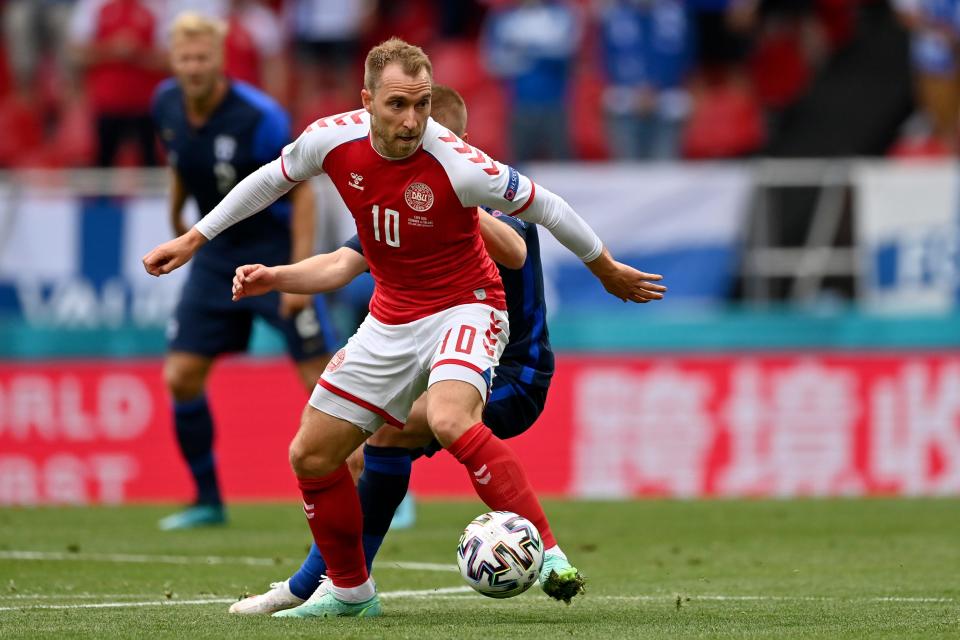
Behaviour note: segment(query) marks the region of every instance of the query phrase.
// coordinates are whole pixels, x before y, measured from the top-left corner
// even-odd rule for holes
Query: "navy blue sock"
[[[364,450],[365,467],[358,486],[364,519],[363,544],[367,567],[369,572],[391,522],[394,514],[407,492],[411,470],[410,451],[400,448],[388,448],[365,445]],[[317,547],[314,543],[301,567],[289,580],[290,591],[296,596],[305,599],[312,595],[326,571],[326,565]]]
[[[177,438],[181,452],[188,465],[196,485],[198,503],[208,505],[221,505],[222,501],[219,489],[213,453],[213,422],[205,394],[188,401],[174,402],[174,418]]]
[[[394,515],[408,490],[412,462],[409,450],[401,448],[378,447],[367,444],[364,448],[364,469],[358,484],[358,488],[363,515],[363,545],[368,572],[389,528]]]
[[[316,589],[321,580],[321,576],[326,573],[326,564],[322,557],[316,544],[313,543],[307,556],[300,568],[289,580],[289,587],[292,594],[302,599],[306,599],[310,597]]]

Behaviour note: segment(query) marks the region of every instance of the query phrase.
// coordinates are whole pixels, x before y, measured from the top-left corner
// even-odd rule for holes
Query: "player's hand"
[[[600,257],[587,265],[600,281],[608,292],[624,301],[643,303],[662,299],[667,287],[655,283],[662,280],[662,275],[643,272],[633,268],[628,265],[615,261],[605,248]]]
[[[206,238],[195,229],[190,229],[187,233],[160,245],[149,252],[143,257],[142,262],[147,272],[152,275],[157,276],[169,273],[188,262],[200,247],[206,242]]]
[[[312,301],[311,295],[301,294],[281,293],[280,308],[280,315],[284,318],[290,318],[296,315],[310,305]]]
[[[232,287],[232,300],[237,301],[243,298],[261,295],[272,291],[276,278],[274,269],[260,264],[242,265],[236,269]]]

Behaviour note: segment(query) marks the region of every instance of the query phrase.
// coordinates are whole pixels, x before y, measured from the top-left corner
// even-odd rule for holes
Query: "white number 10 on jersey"
[[[399,247],[400,242],[399,237],[399,212],[391,209],[384,209],[383,231],[384,235],[383,241],[388,245],[394,247]],[[381,241],[380,207],[375,204],[372,209],[373,221],[374,237],[377,242]]]

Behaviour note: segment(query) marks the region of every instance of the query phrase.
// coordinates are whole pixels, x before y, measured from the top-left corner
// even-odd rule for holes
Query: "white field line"
[[[127,602],[78,603],[70,604],[50,604],[7,606],[0,607],[0,611],[41,610],[84,609],[119,608],[134,608],[158,606],[225,604],[236,602],[236,598],[211,597],[201,599],[179,600],[174,599]],[[473,593],[472,589],[467,586],[436,589],[387,591],[380,594],[381,598],[386,599],[450,597],[454,594]]]
[[[0,559],[51,561],[83,561],[125,563],[149,563],[187,565],[206,564],[211,565],[234,564],[261,566],[274,566],[280,564],[293,564],[289,560],[249,557],[150,555],[146,554],[98,554],[12,550],[0,552]],[[954,597],[895,596],[859,597],[823,596],[716,595],[712,594],[694,595],[674,594],[638,595],[585,596],[589,601],[664,602],[702,602],[707,601],[730,602],[850,602],[873,603],[932,603],[951,604],[959,601]],[[212,596],[206,599],[127,602],[115,602],[63,605],[30,605],[11,607],[0,607],[0,611],[30,608],[52,608],[57,609],[131,607],[235,602],[234,598],[220,598]],[[460,599],[474,592],[468,586],[425,590],[382,592],[382,598],[425,597],[440,599]],[[0,595],[0,599],[17,599],[62,598],[66,599],[109,598],[151,598],[153,594],[79,594],[48,595],[11,594]],[[394,569],[414,571],[456,572],[457,568],[453,565],[415,562],[386,562],[377,565],[377,569]]]
[[[192,565],[202,564],[213,565],[238,564],[251,566],[266,566],[291,565],[295,562],[289,559],[273,558],[214,556],[184,556],[168,555],[53,552],[22,550],[0,551],[0,560],[63,561],[75,561],[121,563]],[[376,565],[376,569],[396,569],[422,571],[455,572],[458,568],[452,564],[409,562],[385,562]]]
[[[686,604],[701,601],[758,602],[782,602],[786,601],[817,602],[908,603],[952,604],[957,602],[956,598],[895,596],[870,597],[784,596],[693,595],[681,597]],[[17,606],[0,606],[0,612],[8,611],[50,609],[54,610],[73,609],[128,608],[161,606],[219,604],[234,603],[237,598],[210,597],[201,599],[179,600],[174,599],[121,602],[59,604],[25,604]],[[467,586],[434,589],[386,591],[380,594],[383,599],[401,599],[405,598],[443,600],[464,600],[472,595],[479,599],[483,598]],[[630,596],[584,596],[583,602],[658,602],[671,605],[676,601],[677,595],[634,595]],[[508,603],[529,605],[528,600],[516,601],[504,601]]]
[[[156,592],[148,593],[108,594],[94,594],[85,592],[77,594],[68,593],[56,594],[30,594],[22,593],[0,594],[0,602],[8,600],[16,601],[19,600],[46,600],[50,599],[69,600],[102,599],[145,599],[159,596]],[[218,597],[212,595],[209,597]]]

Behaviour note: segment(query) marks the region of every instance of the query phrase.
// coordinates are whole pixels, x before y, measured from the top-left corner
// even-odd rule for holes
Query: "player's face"
[[[174,38],[171,49],[171,63],[172,69],[187,99],[201,100],[212,95],[223,72],[223,64],[222,51],[214,37],[202,35],[197,36]]]
[[[362,93],[364,107],[371,115],[371,133],[374,145],[381,154],[391,158],[403,158],[414,152],[420,143],[430,114],[431,78],[425,69],[415,76],[408,76],[399,64],[390,64],[383,70],[379,85],[372,93],[364,89]]]

